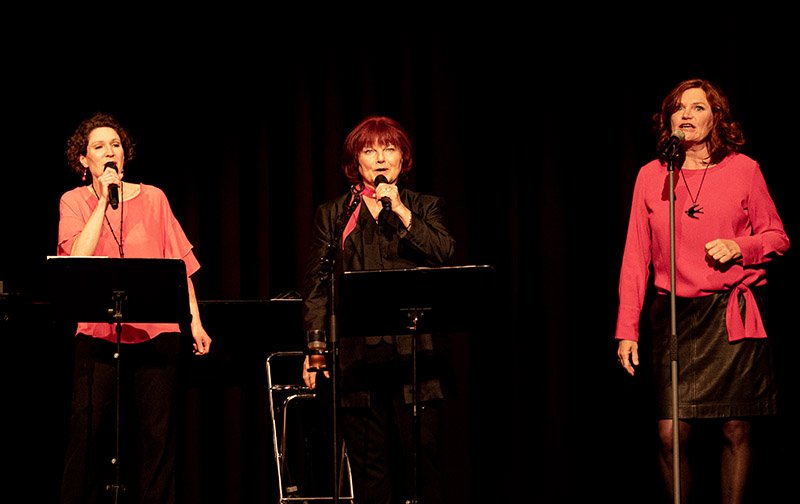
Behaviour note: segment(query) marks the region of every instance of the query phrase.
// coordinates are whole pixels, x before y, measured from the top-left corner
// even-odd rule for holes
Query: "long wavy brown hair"
[[[704,91],[712,110],[713,122],[711,129],[705,141],[710,155],[709,163],[716,164],[733,152],[739,152],[745,143],[744,135],[738,122],[733,119],[728,99],[724,93],[719,87],[707,80],[695,78],[682,81],[663,99],[660,112],[653,115],[654,129],[657,136],[657,150],[661,152],[672,133],[671,128],[670,117],[679,107],[682,94],[688,89],[699,88]]]
[[[80,162],[80,157],[87,154],[89,135],[94,129],[102,127],[108,127],[114,129],[117,133],[122,143],[125,158],[126,162],[132,161],[135,157],[135,145],[128,131],[120,124],[118,120],[109,114],[101,112],[98,112],[80,122],[68,140],[66,144],[65,156],[69,167],[78,174],[83,174],[85,169]]]

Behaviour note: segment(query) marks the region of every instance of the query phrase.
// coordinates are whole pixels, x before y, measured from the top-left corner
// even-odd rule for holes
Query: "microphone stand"
[[[329,318],[330,367],[332,412],[332,430],[333,504],[339,504],[339,460],[338,453],[339,449],[338,436],[338,389],[337,378],[338,356],[338,342],[336,312],[336,288],[335,283],[336,259],[346,224],[355,210],[361,203],[360,191],[357,184],[350,188],[353,199],[338,220],[336,230],[326,249],[326,253],[321,259],[322,265],[319,274],[320,283],[328,282],[329,298],[328,302]]]
[[[106,485],[106,490],[112,494],[114,504],[119,503],[120,495],[126,491],[125,485],[121,483],[120,454],[121,393],[121,342],[122,322],[123,318],[122,311],[122,306],[123,302],[126,298],[125,291],[114,291],[114,311],[109,310],[115,323],[116,345],[116,350],[113,357],[116,362],[115,375],[115,450],[111,462],[114,467],[114,482],[110,484]]]
[[[667,168],[669,175],[669,226],[670,248],[670,339],[669,346],[670,350],[671,372],[673,447],[673,492],[675,504],[680,504],[680,467],[678,399],[678,349],[676,311],[676,303],[675,228],[675,200],[674,181],[675,161],[680,158],[680,151],[676,150],[667,157]]]

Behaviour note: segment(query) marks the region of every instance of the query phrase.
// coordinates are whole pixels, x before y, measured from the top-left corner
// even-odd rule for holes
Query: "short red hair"
[[[408,135],[402,126],[391,118],[383,116],[369,116],[360,122],[348,135],[344,143],[342,158],[342,168],[348,180],[353,183],[361,182],[361,176],[359,170],[359,155],[364,148],[376,144],[383,146],[391,144],[400,149],[403,161],[400,175],[407,173],[411,170],[413,163],[413,149]]]

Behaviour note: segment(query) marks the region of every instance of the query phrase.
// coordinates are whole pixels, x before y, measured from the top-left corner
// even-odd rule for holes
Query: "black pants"
[[[113,357],[117,344],[81,335],[76,336],[71,414],[61,493],[62,503],[87,503],[113,502],[114,488],[124,488],[120,502],[133,503],[174,503],[176,488],[176,413],[178,372],[182,341],[181,334],[165,333],[147,342],[122,345],[120,353],[120,445],[118,455],[115,443],[117,429],[116,400],[117,360]],[[117,454],[119,458],[116,466],[112,461]],[[120,474],[117,479],[117,466]]]
[[[414,486],[415,450],[416,452],[416,493],[419,501],[428,504],[441,503],[441,465],[436,440],[440,426],[440,400],[427,400],[419,403],[418,416],[419,429],[416,444],[414,437],[414,419],[407,378],[407,363],[386,363],[369,365],[360,378],[369,385],[365,400],[359,401],[342,401],[351,404],[342,407],[340,413],[342,434],[345,441],[352,468],[355,502],[374,504],[389,504],[404,503],[412,497]],[[357,394],[345,394],[343,398],[351,397]],[[427,396],[441,396],[437,393]]]

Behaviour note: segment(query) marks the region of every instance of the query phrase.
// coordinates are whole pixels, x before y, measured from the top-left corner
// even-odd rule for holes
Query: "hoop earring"
[[[84,168],[82,175],[82,181],[86,182],[87,176],[88,168]]]

